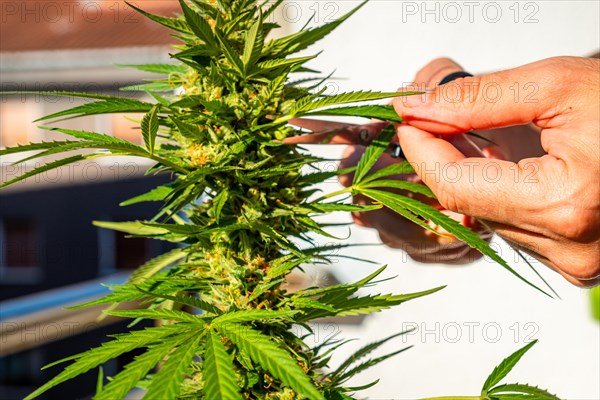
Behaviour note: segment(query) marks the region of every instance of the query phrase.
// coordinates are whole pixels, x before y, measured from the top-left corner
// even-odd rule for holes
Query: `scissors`
[[[294,118],[287,122],[293,126],[311,131],[308,134],[291,137],[284,140],[285,143],[294,144],[350,144],[367,146],[373,141],[382,130],[389,126],[390,122],[384,121],[378,121],[365,124],[354,124],[323,120],[304,118]],[[397,141],[395,137],[385,152],[394,158],[401,159],[405,158],[401,148]]]

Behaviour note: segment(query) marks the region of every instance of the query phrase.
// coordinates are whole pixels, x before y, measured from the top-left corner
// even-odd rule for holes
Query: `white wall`
[[[380,247],[356,248],[347,252],[391,265],[385,275],[398,277],[378,286],[377,291],[407,293],[447,284],[443,291],[367,318],[360,328],[340,326],[343,336],[360,338],[346,347],[350,350],[416,323],[418,332],[385,348],[391,350],[403,345],[415,345],[412,349],[371,370],[352,383],[358,385],[380,377],[380,384],[362,393],[372,399],[411,399],[421,397],[449,395],[477,395],[487,375],[498,362],[532,338],[541,340],[509,375],[510,382],[527,382],[549,388],[565,399],[600,399],[600,325],[591,320],[587,293],[571,286],[539,264],[538,268],[562,296],[562,300],[550,300],[530,289],[493,263],[483,260],[465,267],[447,267],[440,265],[420,265],[410,261],[402,252]],[[324,53],[309,66],[328,72],[337,69],[336,76],[347,78],[336,82],[340,90],[394,90],[404,82],[409,82],[419,68],[435,57],[448,56],[458,60],[469,72],[476,73],[506,68],[557,55],[588,55],[600,49],[599,8],[597,1],[474,2],[394,1],[371,0],[363,9],[311,51],[325,49]],[[292,21],[301,16],[297,28],[315,11],[320,24],[331,14],[338,17],[359,3],[352,1],[290,1],[284,10]],[[340,279],[351,280],[364,276],[376,267],[340,259],[333,269]],[[378,242],[377,236],[368,229],[353,226],[351,240],[357,243]],[[312,151],[339,156],[341,149],[314,145]],[[515,257],[505,246],[500,251],[510,261]],[[321,338],[332,333],[331,327],[321,326]],[[523,264],[512,262],[521,271],[531,277]],[[463,17],[454,23],[458,9]],[[423,14],[425,6],[434,13]]]

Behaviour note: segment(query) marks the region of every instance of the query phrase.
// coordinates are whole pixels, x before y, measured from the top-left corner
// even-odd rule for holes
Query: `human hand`
[[[431,262],[451,264],[461,264],[480,258],[481,254],[431,222],[432,227],[439,235],[418,226],[391,210],[385,208],[376,211],[353,213],[353,219],[359,225],[376,229],[383,243],[391,247],[404,249],[413,259],[422,262]],[[348,144],[339,168],[347,168],[357,165],[367,145],[389,124],[385,122],[376,122],[364,125],[350,125],[326,121],[306,119],[297,119],[289,122],[317,133],[293,137],[283,140],[290,144],[324,143],[331,144]],[[398,191],[404,195],[415,198],[437,208],[462,224],[471,228],[488,241],[492,234],[473,218],[442,209],[439,203],[434,199],[404,191]],[[465,154],[472,156],[482,156],[480,150],[463,135],[456,135],[450,139]],[[391,164],[400,162],[385,153],[373,168],[374,171]],[[397,175],[391,178],[417,182],[421,182],[416,174]],[[345,186],[351,186],[353,178],[352,174],[340,175],[340,182]],[[354,202],[360,204],[368,204],[372,202],[362,196],[354,196]]]
[[[405,154],[421,178],[436,194],[441,205],[448,210],[477,217],[515,247],[529,253],[576,285],[589,286],[599,283],[600,261],[600,123],[600,61],[586,58],[559,57],[540,61],[510,70],[476,77],[463,78],[431,90],[424,96],[398,97],[393,103],[397,112],[407,123],[398,126],[399,140]],[[541,129],[540,142],[546,154],[540,157],[526,158],[517,162],[466,156],[449,142],[437,136],[455,134],[473,130],[492,129],[532,123]],[[513,98],[514,88],[532,84],[537,91],[533,98]],[[458,179],[444,179],[443,170],[450,165]],[[492,87],[502,94],[492,98],[484,91]]]

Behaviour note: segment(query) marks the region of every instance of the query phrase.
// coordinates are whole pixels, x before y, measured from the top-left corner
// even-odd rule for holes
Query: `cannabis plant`
[[[276,39],[266,39],[277,26],[268,19],[282,0],[270,5],[249,0],[180,0],[182,13],[178,18],[158,16],[133,7],[143,15],[175,31],[181,42],[172,55],[179,64],[134,66],[140,70],[165,75],[136,88],[149,94],[156,102],[84,93],[52,93],[95,100],[40,119],[44,121],[109,113],[144,113],[140,124],[143,146],[104,134],[53,127],[43,128],[71,136],[72,140],[35,143],[1,150],[1,155],[36,150],[36,154],[19,161],[89,149],[47,164],[2,184],[6,185],[74,162],[116,155],[139,156],[155,161],[148,174],[170,174],[171,182],[124,202],[124,206],[141,202],[161,202],[162,207],[152,220],[121,222],[94,222],[100,227],[178,244],[174,249],[141,265],[123,285],[112,286],[112,294],[79,307],[106,304],[106,314],[137,320],[157,320],[156,326],[115,336],[101,346],[50,364],[70,363],[52,379],[26,398],[30,399],[67,380],[101,366],[106,362],[133,349],[143,350],[123,371],[105,380],[100,373],[95,399],[119,399],[136,387],[144,388],[148,399],[196,398],[209,399],[350,399],[349,393],[372,386],[348,387],[348,380],[363,370],[406,349],[368,359],[378,347],[402,333],[366,345],[334,369],[328,364],[333,352],[345,342],[331,339],[311,349],[291,328],[302,325],[310,335],[310,323],[321,318],[368,314],[441,290],[437,288],[410,294],[356,295],[361,288],[374,285],[385,266],[360,281],[321,288],[313,287],[292,292],[285,289],[286,275],[304,265],[330,262],[331,251],[348,246],[343,244],[319,245],[313,235],[331,236],[327,224],[314,218],[332,212],[369,212],[386,206],[423,228],[432,230],[427,221],[432,221],[520,277],[479,236],[432,207],[409,196],[386,190],[392,188],[434,197],[426,186],[389,178],[414,171],[406,161],[369,173],[395,134],[391,125],[369,145],[357,167],[341,171],[301,173],[302,168],[324,160],[282,140],[304,132],[288,123],[293,118],[315,115],[350,115],[400,123],[401,119],[390,106],[349,104],[393,97],[412,93],[353,92],[328,96],[316,89],[326,77],[306,77],[306,73],[316,74],[305,65],[316,56],[293,56],[324,37],[356,11],[359,7],[336,21]],[[521,355],[501,368],[486,385],[480,398],[511,399],[556,398],[546,392],[523,384],[494,388]],[[339,174],[354,172],[353,186],[336,193],[322,194],[314,186]],[[350,194],[360,194],[374,201],[367,206],[347,203]],[[123,302],[137,302],[139,309],[118,309]]]

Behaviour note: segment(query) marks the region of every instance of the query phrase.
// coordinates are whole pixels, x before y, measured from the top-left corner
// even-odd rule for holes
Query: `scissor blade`
[[[328,133],[329,131],[336,130],[345,129],[352,126],[355,126],[355,124],[344,123],[340,122],[313,119],[303,118],[293,118],[288,121],[289,125],[290,124],[303,129],[307,129],[311,131],[315,134],[324,133]]]

